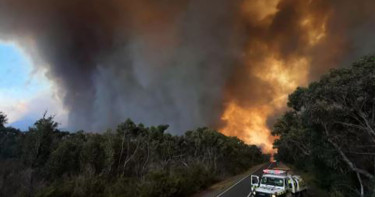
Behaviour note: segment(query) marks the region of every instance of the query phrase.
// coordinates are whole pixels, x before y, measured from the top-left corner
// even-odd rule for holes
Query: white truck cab
[[[279,197],[283,196],[287,197],[296,196],[302,196],[303,192],[307,189],[301,177],[299,176],[289,174],[287,170],[269,169],[265,169],[261,178],[256,175],[251,175],[251,180],[252,190],[248,196],[255,197]]]

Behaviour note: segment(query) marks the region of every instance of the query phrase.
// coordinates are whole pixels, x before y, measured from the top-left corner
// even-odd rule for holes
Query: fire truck
[[[256,175],[251,175],[251,181],[252,189],[248,197],[291,197],[293,196],[298,197],[302,197],[305,192],[306,192],[307,188],[303,180],[300,176],[290,174],[288,170],[274,169],[264,169],[261,178]]]

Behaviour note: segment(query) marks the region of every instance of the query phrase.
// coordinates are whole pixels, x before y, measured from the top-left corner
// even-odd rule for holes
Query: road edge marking
[[[265,169],[269,169],[269,168],[273,163],[274,162],[270,162],[270,165]]]
[[[232,185],[232,186],[228,188],[224,191],[217,195],[216,197],[219,197],[228,191],[241,182],[245,179],[249,177],[250,175],[251,177],[251,174],[257,171],[263,167],[265,165],[261,165],[261,166],[252,172],[248,175],[243,178],[236,183]],[[268,168],[270,166],[269,164]],[[272,162],[271,163],[272,165]]]

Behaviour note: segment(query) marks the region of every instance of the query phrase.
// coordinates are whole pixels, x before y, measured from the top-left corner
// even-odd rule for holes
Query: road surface
[[[263,174],[263,169],[277,167],[276,163],[273,163],[269,162],[260,167],[259,169],[254,172],[253,172],[246,177],[236,183],[220,194],[216,197],[247,197],[250,192],[251,188],[251,174],[254,174],[260,176]]]

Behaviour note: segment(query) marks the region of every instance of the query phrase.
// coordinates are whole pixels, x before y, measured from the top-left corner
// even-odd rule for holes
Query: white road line
[[[270,165],[265,169],[267,169],[274,163],[271,162]]]
[[[247,176],[241,179],[241,180],[234,184],[230,187],[221,193],[216,196],[216,197],[220,197],[221,196],[228,191],[241,182],[245,179],[249,177],[250,175],[251,177],[251,174],[257,171],[263,167],[263,165],[262,165],[254,171],[252,172]],[[272,163],[268,166],[268,167],[272,165]]]

